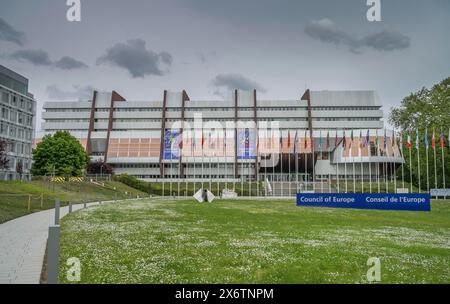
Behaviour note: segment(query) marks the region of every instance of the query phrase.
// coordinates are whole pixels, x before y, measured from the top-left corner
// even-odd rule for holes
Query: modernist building
[[[13,179],[30,179],[31,161],[32,143],[34,136],[35,117],[36,105],[33,95],[28,92],[28,79],[0,65],[0,139],[8,144],[6,150],[8,160],[7,169],[0,168],[0,179],[4,180]]]
[[[186,92],[164,92],[161,101],[129,101],[114,91],[110,93],[93,93],[92,100],[72,102],[45,102],[44,107],[42,131],[47,134],[60,130],[66,130],[79,139],[92,159],[102,159],[114,166],[116,174],[125,173],[148,180],[172,179],[238,181],[244,180],[295,181],[329,181],[348,176],[365,179],[388,174],[403,160],[390,131],[384,130],[382,105],[375,91],[307,91],[297,99],[287,100],[262,100],[257,98],[257,92],[240,91],[236,90],[228,100],[195,100],[190,98]]]

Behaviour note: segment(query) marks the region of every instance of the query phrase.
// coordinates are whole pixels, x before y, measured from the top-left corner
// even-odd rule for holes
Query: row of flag
[[[281,133],[279,137],[280,146],[283,146],[284,140],[287,140],[287,146],[289,149],[292,145],[294,154],[297,152],[299,142],[298,131],[295,132],[293,143],[291,141],[291,133],[288,131],[287,139],[283,139]],[[356,145],[360,148],[366,148],[370,143],[370,131],[368,128],[363,137],[363,131],[360,130]],[[355,143],[355,139],[354,133],[353,129],[348,137],[346,134],[346,130],[344,130],[342,141],[343,148],[350,149]],[[397,147],[403,148],[403,131],[396,137],[396,132],[392,130],[392,134],[390,138],[392,148]],[[322,137],[321,131],[318,140],[318,144],[319,148],[325,147],[327,149],[331,148],[330,137],[330,133],[328,130],[326,137]],[[308,135],[309,131],[305,129],[304,142],[304,149],[308,149],[314,145],[314,139]],[[445,137],[443,129],[440,130],[439,142],[441,149],[445,148]],[[412,141],[411,130],[408,130],[407,134],[406,147],[409,150],[412,146]],[[435,130],[433,129],[431,140],[431,144],[432,150],[436,148],[437,139]],[[425,147],[428,149],[430,145],[428,130],[426,128],[424,139]],[[420,143],[418,130],[416,128],[415,137],[415,145],[416,149],[419,149]],[[386,129],[384,130],[383,143],[384,149],[387,149],[388,138]],[[209,145],[219,142],[219,138],[215,139],[212,137],[211,132],[208,134]],[[334,148],[336,148],[340,142],[336,131],[334,143]],[[200,142],[202,149],[206,141],[203,131]],[[183,139],[181,135],[178,144],[179,148],[183,149]],[[191,143],[193,147],[197,147],[196,139],[193,135]],[[227,144],[226,132],[224,132],[223,144],[225,148]],[[379,148],[379,136],[375,136],[375,146]],[[242,140],[242,145],[249,144],[249,141]],[[449,132],[448,139],[449,149],[450,147],[450,129]],[[274,142],[274,132],[272,132],[272,142]],[[257,138],[257,148],[259,148],[259,138]]]

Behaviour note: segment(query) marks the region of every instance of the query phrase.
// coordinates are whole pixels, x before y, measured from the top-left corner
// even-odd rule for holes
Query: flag
[[[377,132],[375,139],[375,145],[377,149],[377,157],[379,154],[379,144],[378,129]]]
[[[424,137],[425,142],[425,146],[427,150],[429,148],[428,135],[428,130],[426,127],[425,135],[425,139]]]
[[[351,138],[350,143],[350,147],[351,149],[353,142],[354,144],[354,136],[353,131],[352,129],[351,134],[350,138]]]
[[[290,134],[290,130],[288,130],[288,136],[287,147],[290,148],[291,140]]]
[[[418,151],[419,147],[419,133],[417,128],[416,130],[416,148]]]
[[[399,150],[400,156],[403,156],[403,131],[401,131],[400,134],[398,141],[399,139]]]
[[[297,135],[297,131],[296,129],[295,137],[294,138],[294,142],[293,153],[295,156],[296,152],[296,149],[298,138],[297,139],[298,133]]]
[[[201,147],[203,148],[204,146],[205,138],[204,137],[204,133],[202,129]]]
[[[386,129],[384,129],[384,140],[383,138],[384,145],[384,149],[387,155],[387,150],[386,152],[387,148],[387,142]]]
[[[363,145],[362,130],[361,129],[359,133],[358,144],[358,145],[360,149],[364,146]]]
[[[366,138],[364,140],[364,147],[368,146],[370,141],[370,138],[369,129],[367,129]]]
[[[440,145],[442,149],[445,148],[445,144],[444,135],[443,129],[441,127],[440,141]]]
[[[435,150],[436,146],[436,140],[435,129],[433,128],[432,140],[432,144],[431,145],[433,150]]]
[[[305,150],[307,149],[308,145],[307,130],[305,130],[305,142],[304,146]]]
[[[343,138],[342,144],[344,149],[348,148],[347,147],[347,145],[346,132],[344,129]]]
[[[335,149],[338,145],[338,133],[336,129],[335,140]]]
[[[330,144],[329,131],[327,132],[326,143],[326,149],[328,150],[330,148]]]
[[[408,129],[407,141],[406,146],[408,150],[411,148],[411,131],[412,130]]]
[[[392,134],[391,143],[392,148],[394,148],[396,145],[396,139],[395,132],[396,131],[392,130]]]
[[[319,134],[319,139],[318,144],[319,148],[322,148],[322,141],[321,130]]]

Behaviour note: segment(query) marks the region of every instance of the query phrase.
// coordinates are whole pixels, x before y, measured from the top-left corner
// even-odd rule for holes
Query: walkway
[[[0,284],[39,284],[40,277],[45,251],[48,234],[48,228],[54,221],[54,209],[50,209],[43,211],[34,213],[0,224]],[[68,207],[61,207],[60,214],[61,218],[68,213]],[[83,208],[83,204],[77,204],[72,206],[73,211]],[[99,203],[89,203],[88,206],[91,206]]]

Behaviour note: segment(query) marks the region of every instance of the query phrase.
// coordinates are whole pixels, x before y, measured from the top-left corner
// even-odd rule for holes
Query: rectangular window
[[[2,102],[7,103],[9,103],[9,94],[5,92],[3,92],[2,95]]]

